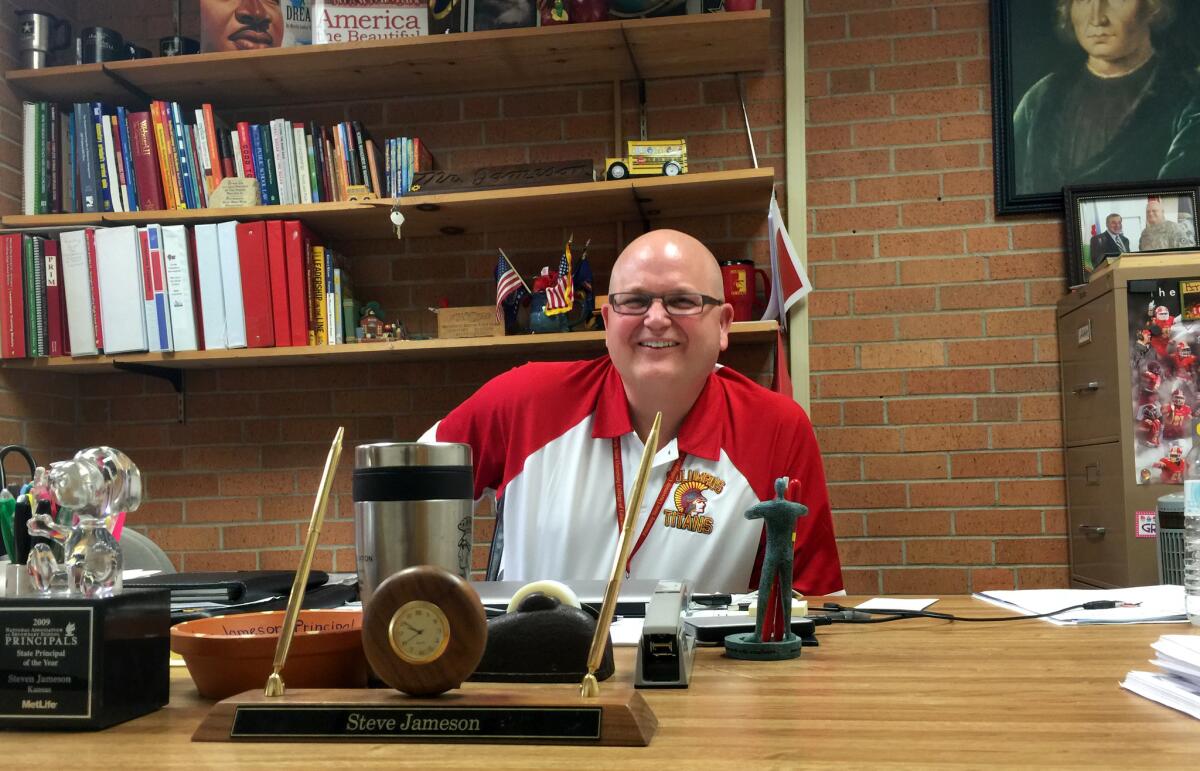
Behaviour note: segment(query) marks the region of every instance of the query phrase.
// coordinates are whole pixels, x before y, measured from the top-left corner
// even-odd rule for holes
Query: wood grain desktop
[[[648,748],[410,744],[194,744],[189,738],[213,703],[199,697],[185,670],[172,669],[171,704],[158,712],[98,733],[3,734],[6,745],[32,747],[35,738],[52,742],[58,757],[101,757],[111,767],[412,768],[624,768],[633,767],[764,768],[842,767],[1195,768],[1200,754],[1200,722],[1121,689],[1118,683],[1131,668],[1149,669],[1150,643],[1163,634],[1200,634],[1200,630],[1180,624],[1058,627],[1039,620],[976,625],[919,619],[872,625],[835,625],[818,629],[820,646],[789,662],[742,662],[725,658],[719,649],[700,649],[690,689],[642,691],[660,724]],[[1004,615],[996,607],[962,596],[944,598],[931,609],[977,616]],[[632,682],[633,649],[619,648],[615,681]]]

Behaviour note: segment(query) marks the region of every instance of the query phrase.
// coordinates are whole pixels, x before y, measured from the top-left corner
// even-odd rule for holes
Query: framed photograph
[[[1066,187],[1063,197],[1065,211],[1067,276],[1070,287],[1086,283],[1091,273],[1110,257],[1119,257],[1128,252],[1139,253],[1195,249],[1197,242],[1196,212],[1200,180],[1185,180],[1175,184],[1148,182],[1121,186],[1099,185]]]
[[[1200,4],[1191,0],[990,0],[994,169],[997,214],[1058,210],[1064,186],[1132,183],[1143,180],[1175,181],[1200,177],[1200,34]]]

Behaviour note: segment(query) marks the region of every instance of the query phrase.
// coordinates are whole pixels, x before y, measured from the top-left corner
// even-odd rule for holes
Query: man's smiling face
[[[683,389],[701,382],[712,372],[720,352],[727,347],[732,306],[705,306],[698,315],[674,316],[668,314],[661,300],[655,299],[644,315],[621,315],[606,305],[602,310],[605,322],[608,351],[627,388],[636,384],[677,385]],[[615,264],[610,279],[610,295],[621,292],[638,292],[656,296],[684,292],[723,298],[723,288],[719,269],[711,253],[696,240],[677,231],[655,231],[640,238]]]

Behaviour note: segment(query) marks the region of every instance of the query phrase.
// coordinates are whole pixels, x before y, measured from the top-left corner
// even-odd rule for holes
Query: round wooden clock
[[[418,566],[405,569],[389,577],[378,586],[364,609],[362,634],[365,655],[376,675],[393,688],[415,696],[430,696],[457,687],[475,670],[483,654],[487,635],[486,613],[476,592],[465,580],[438,567]]]

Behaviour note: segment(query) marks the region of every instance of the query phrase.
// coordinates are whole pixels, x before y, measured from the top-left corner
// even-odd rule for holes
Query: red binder
[[[247,340],[247,346],[251,348],[271,347],[275,345],[272,304],[265,227],[263,222],[237,223],[236,231],[240,265]]]
[[[43,246],[46,265],[46,312],[48,328],[48,355],[52,357],[60,357],[65,355],[66,326],[65,321],[65,306],[61,276],[62,270],[57,241],[46,239]]]
[[[308,331],[309,325],[308,310],[307,271],[306,267],[308,256],[313,244],[318,243],[313,234],[303,223],[297,220],[283,220],[288,303],[291,345],[300,346],[309,345]]]
[[[26,354],[23,267],[23,243],[21,234],[0,235],[0,339],[0,358],[25,358]]]
[[[271,297],[273,312],[272,317],[276,346],[292,345],[291,327],[284,238],[284,223],[280,220],[265,221]]]

